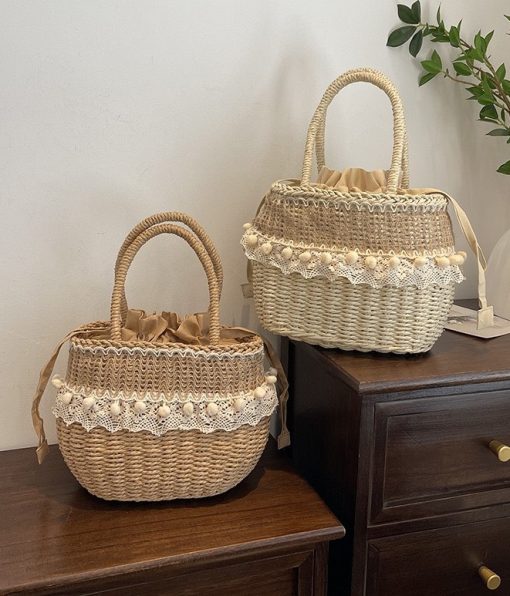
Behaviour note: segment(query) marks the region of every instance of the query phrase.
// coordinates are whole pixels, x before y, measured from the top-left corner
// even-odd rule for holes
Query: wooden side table
[[[0,594],[45,594],[69,596],[79,594],[199,596],[239,595],[248,596],[325,595],[327,588],[328,543],[345,535],[343,527],[310,487],[292,468],[288,459],[270,445],[254,472],[239,486],[222,496],[201,500],[148,504],[132,504],[105,502],[90,495],[71,477],[55,445],[43,466],[38,466],[33,448],[0,453]]]
[[[290,414],[294,462],[335,513],[340,516],[347,529],[346,539],[332,546],[330,561],[330,593],[357,596],[482,596],[496,589],[495,594],[510,594],[510,335],[487,341],[446,331],[429,353],[412,357],[327,350],[292,341],[286,343],[292,410]]]

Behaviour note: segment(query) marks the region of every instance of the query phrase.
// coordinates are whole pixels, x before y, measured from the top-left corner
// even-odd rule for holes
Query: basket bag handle
[[[389,193],[395,193],[399,184],[399,180],[402,173],[401,187],[406,189],[409,185],[409,175],[406,126],[402,101],[396,88],[387,76],[373,69],[363,68],[350,70],[341,75],[328,86],[313,116],[308,129],[302,171],[302,185],[309,185],[311,181],[311,173],[314,147],[316,151],[317,165],[319,169],[325,164],[324,147],[324,141],[327,110],[334,97],[345,87],[353,83],[360,82],[370,83],[384,91],[391,101],[393,116],[393,147],[391,164],[388,176],[387,189]]]
[[[202,243],[207,251],[211,260],[218,283],[220,298],[223,284],[223,271],[220,258],[215,246],[203,227],[195,220],[190,216],[184,213],[174,211],[170,212],[163,212],[155,214],[146,218],[137,224],[129,233],[125,239],[119,251],[115,266],[116,273],[120,262],[128,248],[132,243],[141,233],[157,224],[164,223],[174,223],[178,222],[187,226],[198,238]],[[127,313],[127,301],[123,292],[121,303],[122,320],[124,321]]]
[[[220,299],[220,282],[212,259],[205,243],[188,230],[172,223],[159,223],[145,229],[138,234],[134,234],[132,239],[128,244],[124,243],[119,253],[115,271],[115,279],[111,305],[111,336],[113,341],[121,341],[121,331],[123,320],[123,309],[127,309],[125,294],[125,282],[129,268],[135,256],[143,245],[156,236],[163,234],[171,234],[181,237],[187,242],[197,255],[203,267],[207,277],[210,298],[208,310],[210,319],[210,340],[212,344],[218,344],[220,339],[219,303]],[[208,243],[212,243],[203,229],[201,233]],[[221,265],[218,257],[217,264],[221,270]],[[197,223],[189,217],[190,222]]]

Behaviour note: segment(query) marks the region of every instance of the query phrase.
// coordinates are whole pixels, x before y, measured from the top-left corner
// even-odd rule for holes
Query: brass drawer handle
[[[495,590],[499,588],[501,584],[501,578],[497,574],[487,567],[483,565],[479,567],[478,572],[485,586],[490,590]]]
[[[496,440],[493,440],[489,443],[489,447],[498,458],[502,462],[508,462],[510,459],[510,447],[501,442]]]

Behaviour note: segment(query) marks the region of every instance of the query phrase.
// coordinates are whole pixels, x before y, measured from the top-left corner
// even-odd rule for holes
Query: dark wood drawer
[[[390,522],[459,511],[501,503],[510,502],[510,462],[503,464],[489,448],[489,443],[494,439],[510,445],[510,397],[508,391],[463,395],[447,395],[436,398],[375,404],[375,430],[372,454],[372,490],[370,524]]]
[[[368,566],[366,596],[402,596],[406,595],[419,596],[482,596],[490,593],[477,572],[480,566],[484,565],[496,572],[501,578],[501,584],[495,594],[510,594],[510,519],[504,518],[491,521],[378,539],[370,541],[368,547]]]

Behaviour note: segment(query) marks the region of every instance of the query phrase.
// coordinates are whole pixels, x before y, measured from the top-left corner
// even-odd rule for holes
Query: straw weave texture
[[[309,246],[336,248],[356,250],[360,253],[373,252],[415,255],[425,253],[433,247],[438,254],[444,254],[450,250],[454,243],[451,220],[446,210],[447,202],[443,197],[438,207],[431,208],[427,200],[420,204],[420,196],[414,196],[414,209],[401,197],[399,202],[391,201],[384,201],[384,195],[374,196],[371,201],[361,202],[345,192],[344,196],[351,199],[350,203],[340,202],[335,205],[332,201],[297,201],[292,195],[292,189],[280,186],[279,193],[272,192],[266,197],[258,214],[253,221],[254,226],[266,235]],[[315,196],[320,197],[320,190]],[[378,207],[374,208],[376,202]]]
[[[421,289],[413,286],[397,288],[390,286],[375,288],[364,284],[356,285],[341,277],[331,281],[323,277],[306,279],[297,273],[285,275],[275,267],[267,267],[255,262],[253,268],[253,284],[255,305],[262,326],[276,334],[328,348],[340,348],[348,350],[390,352],[395,353],[417,353],[429,350],[442,333],[454,296],[454,284],[445,287],[431,286]]]
[[[220,327],[219,304],[222,281],[222,270],[218,255],[204,230],[191,217],[178,213],[163,213],[146,219],[133,229],[122,246],[117,259],[111,309],[111,322],[97,322],[77,331],[71,339],[66,379],[60,382],[55,409],[59,443],[64,459],[79,482],[91,493],[105,499],[143,501],[206,497],[226,491],[241,481],[255,466],[267,441],[270,415],[276,404],[273,376],[263,373],[264,346],[261,338],[253,332]],[[202,264],[208,280],[209,292],[209,343],[205,345],[122,340],[122,326],[127,310],[124,286],[128,269],[139,249],[158,234],[173,234],[182,238],[192,247]],[[178,426],[177,416],[186,423],[185,430]],[[134,433],[135,424],[144,428]],[[109,430],[101,420],[112,426]]]
[[[88,432],[78,424],[67,425],[61,420],[57,419],[57,432],[59,445],[66,463],[80,484],[93,494],[104,499],[122,501],[157,501],[173,499],[207,497],[222,493],[235,486],[251,472],[258,461],[267,441],[269,429],[269,417],[261,421],[255,428],[243,427],[233,432],[217,431],[211,434],[204,434],[198,431],[170,432],[157,438],[145,431],[134,433],[123,431],[111,433],[101,428],[95,428]]]
[[[356,69],[339,76],[326,90],[308,128],[301,180],[282,180],[274,183],[262,201],[254,221],[247,225],[241,242],[253,267],[253,290],[257,314],[264,328],[274,333],[325,347],[350,350],[410,353],[428,351],[442,332],[454,295],[454,286],[464,278],[459,267],[466,256],[455,253],[452,225],[447,209],[449,200],[439,192],[409,191],[407,136],[402,102],[396,89],[386,76],[372,69]],[[393,116],[393,147],[391,164],[386,177],[386,187],[376,192],[347,191],[311,182],[314,151],[319,170],[325,165],[324,142],[327,108],[338,92],[346,86],[358,82],[367,82],[381,89],[390,99]]]

